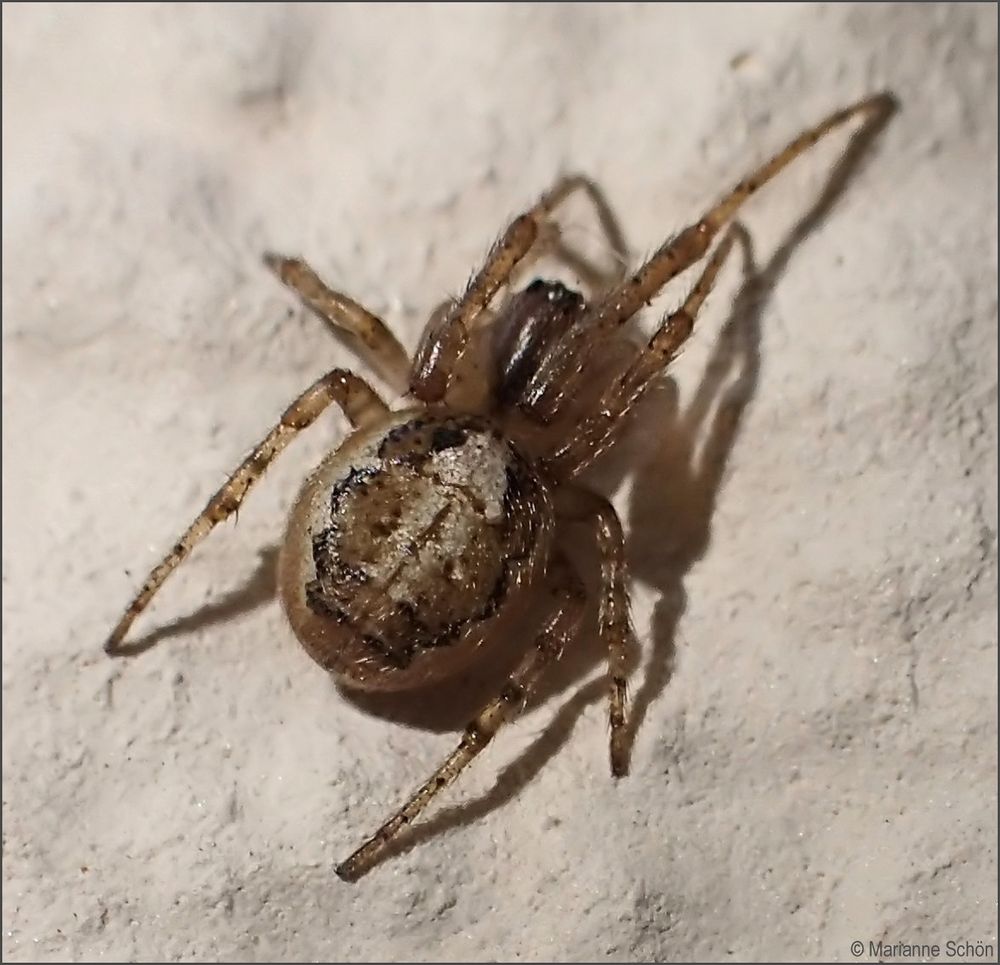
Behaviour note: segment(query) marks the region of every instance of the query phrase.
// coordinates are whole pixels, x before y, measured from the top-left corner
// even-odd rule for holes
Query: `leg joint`
[[[486,729],[478,722],[474,721],[467,726],[461,742],[466,746],[474,750],[480,750],[488,744],[494,736],[493,732]]]

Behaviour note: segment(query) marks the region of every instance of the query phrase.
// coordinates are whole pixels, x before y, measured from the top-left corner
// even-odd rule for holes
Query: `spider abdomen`
[[[546,487],[528,462],[494,426],[478,417],[415,410],[396,414],[377,428],[356,432],[322,463],[305,485],[292,512],[281,562],[280,589],[293,629],[311,656],[350,684],[367,689],[403,689],[444,675],[458,667],[457,652],[472,630],[496,613],[546,555],[551,514]]]

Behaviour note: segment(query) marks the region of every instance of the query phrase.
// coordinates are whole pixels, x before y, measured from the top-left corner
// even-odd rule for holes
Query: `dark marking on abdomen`
[[[466,440],[468,433],[467,429],[454,426],[441,426],[434,429],[431,441],[431,451],[437,452],[456,447],[462,445]]]

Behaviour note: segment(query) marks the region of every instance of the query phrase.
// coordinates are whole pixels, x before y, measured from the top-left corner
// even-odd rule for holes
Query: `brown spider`
[[[551,215],[569,194],[582,189],[604,212],[592,182],[578,176],[565,178],[508,226],[460,298],[443,304],[430,318],[412,364],[383,321],[340,292],[329,289],[304,261],[267,254],[266,264],[409,400],[395,411],[359,376],[336,368],[309,387],[213,497],[131,601],[105,647],[120,654],[127,631],[166,579],[213,527],[233,514],[273,459],[333,402],[339,406],[356,430],[307,478],[291,514],[279,563],[279,591],[291,626],[310,656],[349,686],[368,691],[413,689],[453,673],[475,654],[493,617],[531,584],[547,576],[551,593],[548,614],[530,648],[500,691],[467,726],[457,748],[394,816],[336,869],[341,878],[354,881],[382,858],[391,842],[488,745],[502,724],[516,716],[545,669],[556,660],[580,619],[585,596],[580,581],[552,538],[556,520],[593,521],[603,562],[599,630],[608,651],[611,774],[626,774],[626,657],[631,637],[622,527],[608,500],[573,483],[574,477],[612,442],[630,408],[678,353],[736,238],[735,225],[721,239],[682,306],[669,314],[628,365],[610,374],[599,372],[600,348],[674,277],[706,256],[713,240],[746,199],[826,133],[851,120],[886,117],[892,98],[882,93],[837,112],[801,135],[730,191],[697,222],[663,244],[632,276],[616,278],[589,302],[557,282],[538,280],[510,295],[515,273],[555,237]],[[489,307],[504,285],[508,296],[495,313]],[[477,344],[486,368],[473,364]]]

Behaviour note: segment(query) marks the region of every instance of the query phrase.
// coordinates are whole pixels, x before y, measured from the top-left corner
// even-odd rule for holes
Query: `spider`
[[[613,443],[631,409],[684,345],[740,230],[736,223],[722,231],[750,196],[827,133],[853,120],[874,120],[892,109],[891,94],[877,94],[836,112],[799,136],[719,199],[700,219],[663,244],[633,274],[597,284],[590,300],[557,282],[538,279],[515,292],[516,275],[557,238],[553,214],[569,195],[582,191],[602,210],[595,185],[583,176],[565,177],[507,226],[461,295],[432,312],[412,361],[381,319],[344,294],[328,288],[303,260],[266,253],[265,264],[406,400],[393,409],[365,380],[338,367],[307,388],[213,497],[147,579],[111,633],[104,649],[119,654],[129,629],[165,581],[214,527],[233,514],[272,461],[331,405],[339,406],[354,430],[307,478],[291,512],[278,566],[279,593],[292,630],[312,658],[347,686],[370,691],[396,691],[431,685],[471,661],[498,616],[531,586],[543,586],[547,609],[525,654],[499,691],[466,727],[457,747],[405,804],[335,870],[343,880],[354,881],[385,857],[392,843],[524,707],[529,695],[581,622],[584,586],[556,540],[557,522],[591,523],[602,561],[598,631],[607,651],[611,773],[617,778],[626,774],[626,658],[632,639],[622,526],[610,501],[574,481],[585,467]],[[627,364],[609,374],[598,366],[609,340],[675,276],[709,256],[681,307],[669,313]]]

